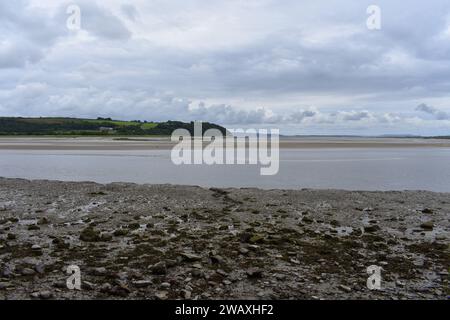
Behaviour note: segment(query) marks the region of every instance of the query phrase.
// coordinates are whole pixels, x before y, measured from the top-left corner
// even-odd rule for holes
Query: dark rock
[[[151,280],[139,280],[137,281],[133,281],[132,283],[135,287],[140,288],[142,288],[150,286],[153,284]]]
[[[202,257],[194,254],[186,253],[182,253],[181,256],[183,260],[191,262],[198,261],[202,259]]]
[[[124,229],[118,229],[114,231],[113,235],[117,237],[125,236],[128,235],[129,231]]]
[[[101,233],[100,239],[101,241],[106,242],[112,241],[113,237],[110,233],[103,233],[102,235]]]
[[[7,239],[10,240],[15,240],[17,237],[15,234],[9,233],[7,235]]]
[[[248,277],[251,278],[255,279],[262,278],[263,275],[263,271],[259,268],[251,268],[246,271]]]
[[[140,224],[138,223],[131,223],[133,224],[129,224],[128,227],[129,229],[134,230],[138,229],[140,228]]]
[[[373,225],[369,226],[365,226],[364,229],[365,232],[372,233],[380,230],[381,228],[377,225]]]
[[[423,223],[419,226],[423,229],[428,230],[433,230],[434,226],[434,223],[432,221],[428,221]]]
[[[167,272],[167,267],[165,262],[161,261],[150,267],[152,273],[156,275],[165,275]]]
[[[100,232],[91,227],[88,227],[82,231],[80,235],[80,240],[87,242],[96,242],[101,241],[101,239]]]

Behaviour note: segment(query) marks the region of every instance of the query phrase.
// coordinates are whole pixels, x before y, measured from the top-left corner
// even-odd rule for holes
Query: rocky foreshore
[[[448,293],[450,194],[419,191],[391,192],[356,192],[332,190],[309,190],[207,189],[196,187],[161,185],[109,184],[32,181],[0,178],[0,299],[390,299],[447,299]],[[368,290],[367,285],[367,266],[382,266],[381,290]],[[82,290],[69,290],[66,284],[67,268],[72,265],[80,266]]]

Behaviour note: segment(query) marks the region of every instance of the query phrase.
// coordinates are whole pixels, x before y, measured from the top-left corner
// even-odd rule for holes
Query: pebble
[[[245,255],[249,253],[249,250],[245,248],[240,248],[239,251],[241,254]]]
[[[434,226],[434,223],[432,221],[428,221],[423,223],[419,226],[423,229],[428,230],[433,230]]]
[[[168,292],[166,291],[160,291],[155,294],[155,297],[160,300],[167,300],[168,298]]]
[[[190,300],[192,296],[192,292],[188,290],[185,290],[184,293],[184,299],[189,300]]]
[[[165,262],[161,261],[150,267],[150,268],[153,274],[158,275],[165,275],[167,272],[167,267]]]
[[[36,299],[40,298],[45,300],[50,299],[54,296],[53,295],[50,291],[42,291],[40,292],[34,292],[30,294],[31,297]]]
[[[21,274],[26,276],[33,275],[36,273],[35,271],[29,268],[24,268],[21,272]]]
[[[246,273],[249,278],[262,278],[263,273],[261,269],[257,268],[250,268],[252,269],[248,269]]]
[[[344,285],[339,285],[339,288],[344,291],[346,292],[350,292],[353,290],[349,287]]]
[[[6,282],[0,282],[0,290],[4,290],[12,285],[9,284],[11,283]]]
[[[202,258],[201,256],[193,254],[187,253],[182,253],[181,256],[184,260],[191,262],[201,260]]]
[[[151,285],[152,285],[152,281],[148,280],[137,280],[139,281],[134,281],[132,282],[134,286],[139,287],[137,288],[142,288],[147,287]]]
[[[106,268],[102,267],[97,268],[93,269],[93,274],[97,276],[103,276],[107,274],[107,272]]]

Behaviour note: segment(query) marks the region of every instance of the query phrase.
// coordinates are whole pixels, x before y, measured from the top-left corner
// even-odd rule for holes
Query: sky
[[[407,2],[398,0],[318,0],[312,1],[290,0],[113,0],[105,1],[17,0],[0,2],[0,116],[67,116],[93,118],[110,117],[117,119],[158,121],[175,120],[190,121],[195,120],[215,122],[230,128],[279,128],[282,134],[346,134],[369,135],[395,134],[450,135],[450,0],[412,0]],[[367,21],[377,17],[367,8],[375,4],[379,9],[379,28],[368,28]],[[79,19],[74,19],[73,11],[67,9],[76,4],[80,10]],[[80,28],[75,28],[67,22],[80,21]]]

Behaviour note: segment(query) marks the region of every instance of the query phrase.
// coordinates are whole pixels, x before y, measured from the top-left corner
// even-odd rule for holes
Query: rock
[[[102,235],[101,233],[100,240],[100,241],[107,242],[112,241],[113,237],[112,234],[108,233],[103,233]]]
[[[168,292],[166,291],[160,291],[155,294],[155,297],[160,300],[167,300],[168,298]]]
[[[399,280],[397,280],[396,283],[397,286],[404,287],[405,285],[405,283]]]
[[[165,261],[167,268],[172,268],[177,266],[178,264],[179,263],[175,260],[171,259],[166,259]]]
[[[9,233],[7,235],[7,240],[15,240],[17,237],[15,234]]]
[[[10,278],[12,276],[13,272],[12,268],[8,266],[3,267],[0,271],[0,276],[4,278]]]
[[[42,291],[40,292],[34,292],[30,294],[31,297],[37,299],[39,298],[45,300],[51,299],[53,296],[53,294],[49,291]]]
[[[132,283],[135,287],[140,288],[142,288],[150,286],[153,284],[151,280],[139,280],[137,281],[133,281]]]
[[[203,271],[196,269],[195,269],[191,271],[192,276],[198,278],[200,278],[204,276],[204,275]]]
[[[116,281],[117,285],[118,286],[113,287],[111,291],[111,293],[118,296],[125,297],[132,292],[131,290],[125,282],[121,281]]]
[[[369,226],[365,226],[364,229],[365,232],[372,233],[380,230],[381,228],[377,225],[373,225]]]
[[[218,274],[224,277],[227,277],[228,275],[228,273],[221,269],[217,269],[216,272]]]
[[[80,235],[80,240],[87,242],[96,242],[101,241],[100,232],[91,227],[88,227],[82,231]]]
[[[92,274],[96,276],[105,276],[107,273],[107,269],[103,267],[98,267],[100,268],[95,268],[92,270]]]
[[[445,240],[448,238],[443,234],[438,234],[440,235],[436,235],[436,240],[440,241]]]
[[[39,225],[45,225],[49,224],[49,220],[45,217],[43,217],[39,219],[37,223]]]
[[[344,285],[339,285],[339,288],[344,291],[349,293],[350,292],[353,290],[349,287]]]
[[[54,283],[53,282],[52,286],[59,289],[67,289],[67,285],[66,281],[59,281]]]
[[[40,274],[44,274],[45,272],[45,268],[46,268],[45,264],[41,263],[37,264],[34,267],[35,271]]]
[[[262,278],[263,275],[263,271],[261,269],[257,268],[251,268],[247,270],[246,273],[249,278]]]
[[[248,254],[249,252],[249,250],[245,248],[241,247],[239,250],[240,253],[244,255]]]
[[[138,223],[131,223],[133,224],[129,224],[128,227],[130,230],[136,230],[140,228],[140,224]]]
[[[433,212],[433,210],[429,208],[424,208],[421,212],[425,214],[432,214]]]
[[[94,290],[95,286],[93,283],[87,281],[83,281],[82,284],[82,289],[87,290]]]
[[[184,293],[184,299],[189,300],[191,299],[192,293],[191,291],[187,290],[185,290]]]
[[[423,229],[428,230],[433,230],[434,226],[434,223],[432,221],[428,221],[423,223],[419,226]]]
[[[214,264],[223,264],[225,260],[220,256],[218,255],[212,255],[214,256],[210,256],[211,263]]]
[[[182,253],[181,256],[183,259],[183,260],[191,262],[198,261],[202,259],[202,257],[194,254],[186,253]]]
[[[163,288],[166,288],[167,289],[171,287],[171,284],[167,282],[164,282],[159,285]]]
[[[336,220],[332,220],[330,223],[331,226],[337,227],[341,225],[341,223],[340,222]]]
[[[28,230],[32,231],[35,230],[40,230],[40,227],[36,225],[30,225],[29,227],[28,225]]]
[[[105,293],[109,293],[112,288],[111,284],[107,283],[103,283],[105,284],[101,285],[100,290],[101,292]]]
[[[118,229],[114,231],[113,235],[117,237],[125,236],[128,235],[129,231],[124,229]]]
[[[33,274],[37,273],[33,270],[29,268],[23,268],[25,269],[21,270],[21,274],[25,276],[35,275]]]
[[[32,245],[31,249],[34,251],[40,251],[42,249],[41,246],[40,246],[36,244],[34,245]]]
[[[264,238],[264,236],[259,234],[254,234],[249,240],[248,242],[253,244],[258,243],[259,243],[263,242]]]
[[[42,299],[46,299],[44,300],[50,299],[54,296],[53,295],[50,291],[43,291],[39,293],[39,297]]]
[[[4,290],[12,286],[11,285],[11,284],[7,282],[0,282],[0,290]]]
[[[302,222],[310,224],[314,222],[314,220],[312,218],[308,217],[306,217],[306,216],[302,218]]]
[[[167,267],[165,262],[161,261],[162,262],[159,262],[150,267],[152,273],[156,275],[165,275],[167,272]]]
[[[282,274],[276,274],[275,277],[278,281],[284,281],[286,279],[286,275]]]

